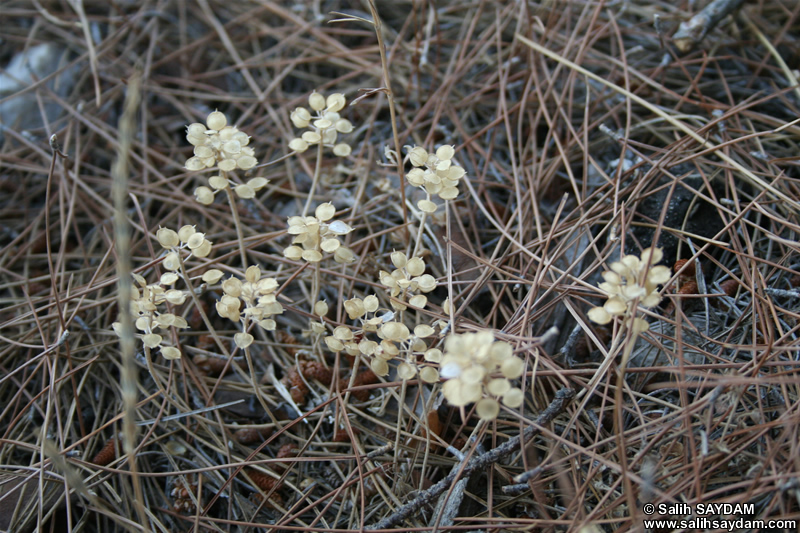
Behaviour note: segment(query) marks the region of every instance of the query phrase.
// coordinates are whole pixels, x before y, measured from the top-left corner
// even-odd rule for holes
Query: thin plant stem
[[[317,145],[317,155],[314,173],[310,190],[309,191],[307,199],[302,212],[303,217],[307,216],[319,180],[324,146],[321,140]]]
[[[395,472],[399,465],[400,442],[401,434],[400,428],[404,427],[403,417],[405,406],[405,400],[407,388],[407,382],[404,378],[402,381],[401,389],[398,400],[398,404],[397,423],[396,428],[397,428],[394,446],[395,451],[394,458],[394,462]]]
[[[191,297],[196,308],[210,334],[211,334],[222,354],[229,358],[230,354],[220,340],[220,339],[203,308],[189,277],[185,267],[184,261],[179,250],[174,250],[176,253],[179,261],[180,271],[183,279],[186,284]]]
[[[314,306],[319,298],[321,278],[321,262],[315,262],[314,273],[312,283],[312,296],[310,304],[311,306],[311,313],[313,314],[314,310]]]
[[[362,357],[360,352],[356,354],[353,364],[350,378],[348,384],[348,389],[345,394],[343,402],[344,405],[348,405],[349,400],[351,393],[350,389],[354,386],[358,371],[361,363]]]
[[[221,173],[226,180],[226,185],[225,190],[230,208],[236,231],[239,244],[239,249],[242,262],[242,269],[246,270],[248,265],[241,224],[238,212],[235,202],[234,194],[230,186],[227,182],[227,176],[225,172]]]
[[[134,319],[130,306],[133,295],[133,288],[131,280],[132,264],[132,252],[130,244],[130,227],[126,216],[125,199],[129,184],[129,158],[135,132],[135,118],[140,98],[141,77],[138,73],[131,77],[123,112],[119,125],[120,136],[116,158],[112,167],[112,193],[114,209],[114,229],[118,262],[117,267],[119,288],[118,301],[121,317],[121,354],[122,358],[121,381],[124,414],[123,419],[123,449],[126,454],[131,476],[136,514],[141,523],[145,524],[147,515],[144,504],[142,482],[138,472],[139,468],[136,459],[136,431],[135,426],[138,379],[135,362]],[[47,219],[46,234],[49,264],[52,272],[53,264],[50,256],[49,221]],[[58,299],[54,276],[52,276],[53,293]],[[57,310],[61,316],[61,306],[57,305]],[[63,315],[60,319],[63,328]],[[49,194],[49,176],[47,189]],[[48,401],[48,416],[50,406]],[[48,427],[47,421],[43,427]],[[99,103],[99,92],[97,98]]]
[[[319,299],[321,280],[321,262],[315,262],[312,282],[312,288],[311,299],[309,303],[310,307],[310,312],[312,316],[316,316],[314,312],[316,303]],[[320,335],[314,335],[314,350],[317,350],[320,340]]]
[[[634,326],[635,311],[631,317],[626,320],[624,329],[626,340],[621,361],[618,370],[617,383],[615,393],[615,406],[616,404],[614,422],[619,461],[623,474],[627,471],[628,464],[627,449],[625,445],[624,430],[624,426],[623,389],[625,385],[625,372],[633,349],[639,336],[639,333]],[[630,477],[626,475],[623,475],[623,483],[625,487],[625,492],[629,497],[629,505],[633,505],[631,509],[637,508],[635,502],[631,502],[631,493],[632,489]],[[637,309],[634,305],[633,310]]]
[[[252,359],[249,347],[243,348],[250,375],[251,383],[254,393],[261,407],[268,413],[270,409],[263,397],[259,389],[258,381]],[[247,332],[247,325],[246,320],[242,324],[243,328],[243,332]]]
[[[403,160],[399,136],[394,98],[386,53],[386,47],[382,32],[382,23],[373,0],[369,0],[369,6],[373,20],[380,56],[384,81],[384,92],[387,97],[389,107],[393,138],[395,147],[398,176],[403,183],[400,188],[401,194],[401,201],[403,220],[403,226],[406,240],[410,238],[408,226],[408,211],[406,203],[406,194],[403,179],[404,173]]]
[[[412,258],[417,256],[421,247],[421,245],[426,219],[428,214],[423,211],[420,220],[413,252],[411,255]]]

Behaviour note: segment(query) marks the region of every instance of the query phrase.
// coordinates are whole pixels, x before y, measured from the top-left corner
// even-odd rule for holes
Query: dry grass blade
[[[663,2],[320,2],[238,1],[46,2],[4,1],[0,45],[0,517],[0,529],[84,532],[149,531],[497,531],[635,531],[659,528],[646,519],[683,519],[700,504],[748,504],[734,513],[711,512],[707,519],[786,520],[771,526],[793,531],[800,513],[798,446],[800,379],[800,89],[800,3],[778,1],[680,4]],[[640,266],[641,284],[614,274],[651,246],[663,251],[659,265]],[[692,50],[680,53],[671,37],[681,26],[692,29]],[[644,504],[665,505],[649,516]]]

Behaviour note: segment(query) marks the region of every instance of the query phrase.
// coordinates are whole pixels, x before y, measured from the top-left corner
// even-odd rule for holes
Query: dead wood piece
[[[369,530],[377,530],[390,528],[395,526],[421,510],[446,490],[459,478],[468,478],[471,473],[477,470],[483,470],[519,448],[523,441],[527,441],[540,432],[542,427],[550,422],[567,407],[575,395],[575,390],[567,388],[558,390],[554,399],[532,424],[526,428],[521,435],[512,438],[501,445],[468,461],[463,468],[452,471],[443,479],[397,510],[374,525],[367,528]]]
[[[710,3],[701,11],[695,15],[688,21],[680,23],[679,28],[673,36],[673,41],[676,47],[683,53],[689,52],[695,46],[700,43],[711,30],[724,18],[735,11],[743,4],[743,0],[715,0]]]

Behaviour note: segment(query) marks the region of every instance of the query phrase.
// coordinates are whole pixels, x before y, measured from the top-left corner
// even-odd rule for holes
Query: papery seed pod
[[[233,439],[237,442],[244,445],[251,444],[257,442],[262,442],[271,436],[274,432],[274,428],[270,427],[265,427],[263,428],[241,428],[234,432]]]
[[[210,113],[206,119],[206,123],[209,129],[220,131],[227,125],[227,119],[223,112],[215,111]]]
[[[116,447],[117,438],[112,436],[106,443],[102,449],[92,458],[91,463],[100,466],[106,466],[115,460],[117,456]]]

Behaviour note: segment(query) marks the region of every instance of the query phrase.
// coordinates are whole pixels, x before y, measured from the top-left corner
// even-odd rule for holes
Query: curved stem
[[[248,265],[247,260],[246,253],[240,219],[235,203],[235,199],[230,184],[227,184],[225,189],[234,222],[235,227],[239,244],[239,249],[242,262],[242,269],[246,270]],[[223,177],[227,178],[226,174],[223,172]]]
[[[259,403],[266,413],[269,413],[271,410],[262,396],[256,375],[255,367],[254,367],[249,346],[243,349],[245,355],[245,359],[247,364],[254,395]],[[244,320],[242,326],[244,332],[247,332],[248,327],[246,319]]]
[[[312,291],[310,304],[312,317],[314,314],[314,307],[319,298],[321,277],[321,269],[320,262],[316,262],[314,265],[314,271],[312,283]]]
[[[180,271],[184,281],[188,289],[194,304],[204,323],[209,332],[212,336],[220,350],[220,353],[227,357],[231,357],[228,351],[224,346],[209,319],[199,300],[186,270],[184,262],[179,249],[173,249],[177,255],[179,261]]]
[[[634,306],[634,311],[630,317],[626,317],[625,324],[626,342],[620,364],[618,368],[618,373],[615,394],[615,414],[613,423],[617,442],[618,456],[623,475],[623,484],[625,491],[628,495],[629,505],[633,505],[632,509],[637,508],[635,502],[631,496],[632,487],[630,478],[626,473],[628,465],[627,449],[625,445],[625,438],[623,434],[625,429],[624,422],[625,410],[622,403],[623,399],[623,390],[626,384],[625,379],[625,373],[630,356],[640,333],[636,330],[634,320],[636,315]]]
[[[424,231],[427,214],[426,212],[422,212],[422,215],[420,219],[416,240],[411,257],[416,257],[420,249],[423,233]]]
[[[403,226],[406,240],[410,238],[408,226],[408,209],[406,203],[406,198],[404,176],[404,169],[399,136],[393,91],[391,87],[391,82],[385,44],[382,32],[382,23],[373,0],[369,0],[368,4],[372,15],[380,56],[384,80],[384,90],[389,104],[390,118],[396,155],[397,169],[398,177],[401,182],[401,200],[403,220]]]
[[[323,145],[321,140],[318,144],[317,156],[311,188],[310,188],[306,202],[302,212],[303,217],[307,216],[319,179],[323,154]]]

